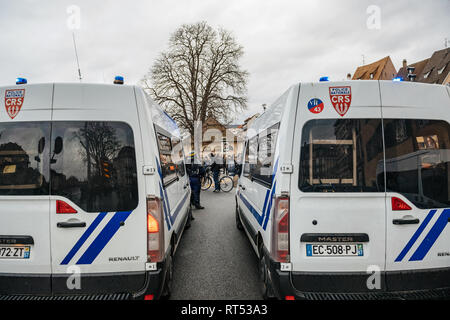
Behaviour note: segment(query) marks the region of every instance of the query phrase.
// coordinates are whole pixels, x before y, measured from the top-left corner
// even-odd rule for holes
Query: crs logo
[[[319,99],[318,98],[314,98],[310,100],[309,101],[307,106],[309,111],[315,114],[317,114],[323,111],[324,107],[324,103]]]
[[[25,95],[25,89],[14,89],[12,90],[6,90],[5,93],[5,107],[7,112],[11,119],[15,118],[19,112],[23,104]]]
[[[336,111],[339,115],[343,116],[346,114],[350,107],[351,101],[351,87],[349,86],[342,86],[340,87],[330,87],[329,89],[330,99],[333,106]]]

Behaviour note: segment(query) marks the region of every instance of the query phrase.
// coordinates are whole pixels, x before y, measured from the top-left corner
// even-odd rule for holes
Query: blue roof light
[[[27,80],[26,78],[22,78],[18,77],[20,78],[16,78],[16,85],[25,84],[27,84]]]
[[[403,81],[403,78],[401,77],[396,77],[391,80],[393,81],[397,81],[395,82],[402,81]]]
[[[321,76],[319,80],[320,82],[329,81],[329,77],[327,76],[323,76],[322,78]]]
[[[123,76],[116,76],[114,80],[114,84],[124,84],[124,80]]]

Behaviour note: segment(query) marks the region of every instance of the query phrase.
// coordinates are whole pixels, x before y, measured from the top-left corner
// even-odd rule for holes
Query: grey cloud
[[[271,1],[216,0],[102,1],[18,1],[0,0],[0,81],[2,85],[13,84],[16,75],[28,77],[30,82],[77,81],[76,68],[71,33],[66,26],[66,7],[73,4],[80,6],[82,15],[81,29],[76,31],[81,66],[85,82],[111,82],[115,74],[124,75],[127,83],[137,83],[147,71],[159,53],[165,49],[169,35],[181,24],[204,20],[215,27],[219,26],[232,31],[245,50],[241,66],[250,72],[248,93],[249,99],[249,109],[238,117],[237,121],[241,121],[247,116],[262,111],[261,103],[270,104],[291,85],[299,81],[317,81],[320,76],[327,75],[333,80],[343,80],[348,72],[352,73],[362,62],[363,53],[367,64],[390,54],[396,68],[400,66],[403,58],[413,61],[424,59],[443,47],[445,37],[450,38],[449,0],[420,1],[377,1],[367,0],[334,1],[330,0],[310,1],[285,0]],[[370,30],[366,28],[367,7],[373,4],[381,7],[381,30]]]

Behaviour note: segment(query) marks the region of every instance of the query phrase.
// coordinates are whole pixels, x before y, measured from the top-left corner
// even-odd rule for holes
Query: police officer
[[[202,178],[205,172],[204,168],[196,158],[195,156],[195,152],[190,152],[190,163],[186,163],[186,168],[190,181],[191,191],[192,189],[191,198],[191,204],[197,209],[204,209],[204,207],[200,205],[201,178]]]

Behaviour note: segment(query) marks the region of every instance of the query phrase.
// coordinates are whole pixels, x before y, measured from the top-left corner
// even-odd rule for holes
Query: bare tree
[[[248,72],[241,69],[239,61],[243,54],[243,47],[238,44],[230,32],[222,29],[214,30],[205,22],[183,25],[170,37],[168,50],[162,53],[142,81],[143,87],[165,110],[181,127],[189,131],[193,136],[195,120],[204,122],[210,116],[223,123],[228,123],[233,119],[236,112],[246,108],[246,87]]]

